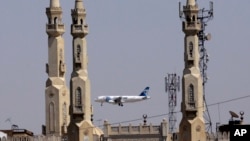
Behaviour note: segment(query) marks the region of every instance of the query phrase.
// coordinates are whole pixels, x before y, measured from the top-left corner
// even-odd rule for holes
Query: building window
[[[81,48],[81,46],[79,45],[77,45],[76,54],[77,60],[81,61],[80,60]]]
[[[192,57],[193,57],[193,43],[191,41],[189,44],[189,56]]]
[[[55,113],[54,104],[52,101],[49,105],[49,127],[50,131],[54,132],[55,130]]]
[[[81,106],[82,104],[82,94],[81,89],[79,86],[76,90],[75,95],[75,102],[76,106]]]
[[[63,122],[65,126],[67,123],[67,106],[65,101],[62,108],[63,117],[62,115],[63,119]]]
[[[188,102],[190,107],[193,108],[195,107],[194,96],[194,87],[191,83],[188,90]]]

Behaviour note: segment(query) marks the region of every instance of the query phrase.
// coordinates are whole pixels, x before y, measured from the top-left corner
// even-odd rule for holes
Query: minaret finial
[[[81,0],[75,0],[75,9],[84,9],[83,5],[83,1]]]
[[[192,6],[196,5],[196,0],[187,0],[187,4],[185,5],[189,6],[187,5],[192,5]]]
[[[50,0],[50,5],[51,9],[53,7],[60,7],[60,5],[59,0]]]

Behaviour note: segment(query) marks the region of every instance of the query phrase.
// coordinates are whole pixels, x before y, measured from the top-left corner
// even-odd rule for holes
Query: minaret
[[[182,29],[185,34],[184,47],[184,57],[185,67],[183,71],[182,86],[182,101],[181,106],[182,118],[179,129],[179,141],[206,141],[205,125],[203,117],[203,110],[204,112],[203,103],[203,97],[202,80],[199,68],[199,58],[200,60],[198,40],[199,41],[197,34],[201,29],[201,24],[198,18],[198,14],[199,10],[195,0],[187,0],[186,6],[183,6],[183,12],[185,16],[185,19],[182,24]]]
[[[48,75],[48,78],[46,82],[45,98],[46,104],[45,103],[46,109],[46,135],[63,136],[67,131],[67,127],[69,123],[69,116],[68,112],[69,102],[69,92],[67,87],[65,83],[65,68],[66,70],[64,55],[64,40],[62,36],[65,30],[64,24],[62,22],[62,10],[60,6],[59,0],[50,0],[50,7],[46,8],[46,13],[48,18],[48,22],[46,26],[46,31],[48,35],[48,62],[46,65],[46,71]]]
[[[88,138],[88,139],[92,140],[91,131],[93,127],[91,119],[92,117],[91,95],[90,92],[90,82],[88,76],[88,69],[87,71],[88,62],[87,49],[86,38],[85,38],[88,33],[88,27],[86,23],[85,24],[86,12],[82,0],[75,0],[75,8],[71,10],[72,20],[71,30],[71,34],[73,37],[72,47],[73,57],[73,70],[71,74],[70,89],[70,118],[71,116],[70,125],[68,130],[70,130],[69,137],[69,141],[81,141]]]

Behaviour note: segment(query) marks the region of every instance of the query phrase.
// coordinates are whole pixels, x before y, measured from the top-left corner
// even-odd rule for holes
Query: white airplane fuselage
[[[149,87],[146,87],[141,93],[140,95],[136,96],[98,96],[96,100],[95,98],[95,102],[100,102],[102,106],[106,101],[106,103],[115,104],[120,105],[118,106],[123,106],[123,103],[129,103],[141,101],[146,100],[151,98],[147,95],[147,94],[149,90]]]
[[[119,106],[123,106],[122,102],[123,103],[130,103],[146,100],[151,98],[148,96],[100,96],[94,101],[102,103],[101,104],[101,105],[106,102],[107,103],[114,104],[118,104]]]

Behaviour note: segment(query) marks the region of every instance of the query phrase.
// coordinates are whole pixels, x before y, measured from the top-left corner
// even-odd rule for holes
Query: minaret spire
[[[71,28],[71,34],[73,37],[72,45],[73,63],[73,70],[71,74],[70,89],[70,118],[71,116],[70,124],[68,128],[69,131],[75,131],[68,134],[69,141],[81,141],[85,138],[89,138],[89,140],[93,140],[93,136],[89,135],[85,135],[82,133],[88,132],[84,130],[94,129],[92,122],[93,110],[91,104],[90,82],[88,76],[88,68],[87,70],[88,63],[87,48],[87,44],[86,37],[88,33],[88,27],[85,23],[86,11],[83,5],[83,0],[75,0],[75,8],[71,10],[72,21]]]
[[[84,120],[91,120],[91,116],[90,91],[90,83],[88,77],[87,64],[88,64],[86,39],[85,37],[88,33],[88,29],[86,23],[85,25],[85,21],[86,13],[84,7],[83,9],[83,4],[82,0],[76,0],[75,3],[75,9],[71,10],[72,19],[71,30],[71,35],[73,36],[73,40],[72,44],[73,48],[73,70],[71,74],[71,83],[70,87],[71,95],[71,107],[72,109],[70,114],[74,118],[70,118],[73,119],[77,117],[79,117],[77,119],[81,121]]]
[[[189,6],[187,5],[192,5],[192,6],[196,5],[196,0],[187,0],[187,1],[186,5]]]
[[[45,98],[46,104],[45,103],[46,109],[46,134],[49,135],[60,136],[60,137],[64,136],[67,132],[66,127],[68,126],[69,122],[68,108],[69,104],[69,92],[65,82],[65,74],[66,70],[64,50],[64,40],[62,36],[65,31],[64,23],[63,25],[62,20],[62,10],[60,6],[59,0],[50,0],[50,7],[46,8],[46,13],[48,18],[48,22],[46,26],[46,31],[48,35],[48,62],[46,65],[46,71],[48,75],[48,78],[46,82]]]
[[[50,0],[50,8],[55,7],[60,7],[60,3],[59,0]]]
[[[84,9],[83,2],[82,0],[75,0],[75,9]]]
[[[200,54],[199,53],[199,39],[197,34],[201,31],[201,24],[198,18],[198,14],[199,10],[195,0],[187,0],[186,6],[183,6],[184,20],[182,24],[182,29],[185,35],[184,40],[184,64],[185,64],[183,72],[182,83],[182,100],[181,105],[182,119],[180,123],[179,132],[179,141],[206,141],[205,124],[203,117],[204,108],[203,107],[203,91],[202,80],[199,67]]]

